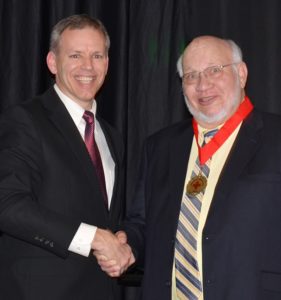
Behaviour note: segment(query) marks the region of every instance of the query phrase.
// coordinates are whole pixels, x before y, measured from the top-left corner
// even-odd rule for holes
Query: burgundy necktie
[[[99,182],[103,196],[105,203],[107,209],[108,207],[108,202],[106,188],[104,172],[102,162],[98,148],[94,137],[95,121],[93,113],[89,111],[85,111],[83,117],[86,122],[85,133],[85,143],[96,171]]]

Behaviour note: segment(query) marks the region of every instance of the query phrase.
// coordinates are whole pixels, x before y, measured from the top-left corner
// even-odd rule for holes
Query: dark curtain
[[[123,134],[126,151],[127,174],[126,189],[128,207],[133,199],[142,144],[146,137],[159,129],[186,118],[190,117],[185,107],[180,84],[176,71],[176,61],[187,43],[196,35],[211,34],[233,39],[241,46],[249,71],[247,92],[255,106],[263,110],[281,114],[280,91],[278,87],[281,77],[279,70],[281,66],[279,56],[281,45],[279,34],[281,19],[281,2],[277,0],[211,0],[117,0],[0,0],[0,111],[13,104],[22,102],[43,91],[52,84],[52,79],[46,67],[45,58],[48,50],[49,36],[52,26],[60,19],[74,13],[86,13],[103,21],[111,37],[110,62],[109,72],[105,84],[98,97],[98,107],[100,114]],[[138,288],[128,288],[125,298],[129,300],[137,299]],[[136,283],[128,280],[129,285]]]

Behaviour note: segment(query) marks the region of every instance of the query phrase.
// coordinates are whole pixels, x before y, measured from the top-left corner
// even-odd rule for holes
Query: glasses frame
[[[188,84],[186,85],[191,85],[198,82],[198,81],[200,77],[202,72],[204,74],[205,78],[212,78],[212,76],[209,76],[211,75],[206,72],[211,69],[218,68],[221,72],[218,74],[221,75],[224,68],[230,66],[237,64],[238,64],[238,62],[234,62],[232,63],[221,65],[216,65],[210,66],[199,72],[200,71],[194,71],[183,74],[182,79],[183,83]],[[191,75],[192,74],[196,75],[194,79],[189,82],[186,81],[189,79],[185,78],[188,76],[186,75]],[[216,73],[212,74],[215,75],[215,74]]]

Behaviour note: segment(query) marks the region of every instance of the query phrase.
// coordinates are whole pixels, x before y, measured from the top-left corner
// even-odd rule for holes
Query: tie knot
[[[213,136],[217,133],[218,129],[214,129],[209,131],[205,133],[204,134],[204,143],[202,144],[205,144],[209,142]]]
[[[94,122],[94,115],[93,113],[89,111],[85,111],[83,115],[83,117],[86,122],[86,123],[91,124],[95,123]]]

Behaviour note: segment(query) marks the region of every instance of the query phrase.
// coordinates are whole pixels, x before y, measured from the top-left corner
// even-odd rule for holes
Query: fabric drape
[[[250,0],[215,0],[211,1],[197,0],[120,0],[116,1],[106,0],[0,0],[0,111],[4,110],[8,106],[24,102],[47,89],[53,82],[46,65],[45,58],[48,51],[49,37],[52,26],[60,19],[74,13],[86,13],[101,20],[108,30],[111,40],[109,72],[104,85],[98,96],[98,112],[122,133],[126,148],[126,168],[127,172],[126,191],[128,207],[133,199],[143,141],[150,134],[173,123],[189,117],[182,94],[181,85],[176,68],[177,59],[188,42],[197,35],[210,34],[233,39],[241,46],[249,71],[249,77],[246,89],[255,106],[263,110],[281,114],[281,92],[279,88],[281,63],[279,56],[281,45],[279,30],[281,26],[281,2],[277,0],[258,1]]]

